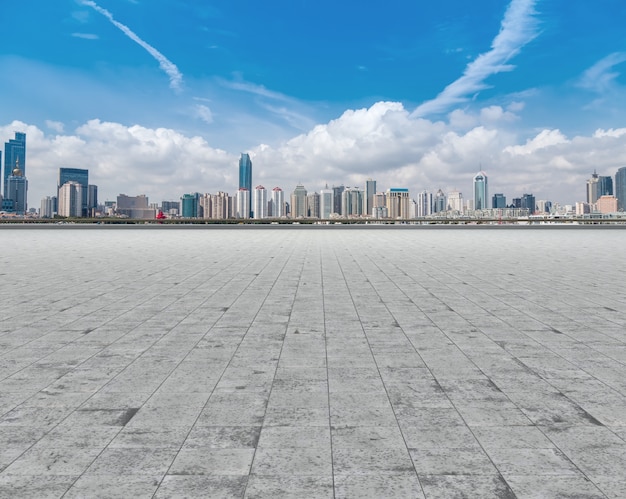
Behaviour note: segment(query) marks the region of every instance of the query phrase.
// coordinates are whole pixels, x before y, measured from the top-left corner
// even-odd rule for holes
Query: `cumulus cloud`
[[[63,133],[64,131],[64,124],[61,122],[49,120],[46,120],[45,123],[48,128],[54,131],[59,133]]]
[[[170,80],[170,87],[176,90],[180,90],[182,85],[183,76],[175,64],[170,61],[160,52],[155,48],[143,40],[125,25],[117,21],[109,11],[101,7],[91,0],[81,0],[82,4],[90,7],[105,17],[116,27],[121,31],[129,38],[146,50],[151,56],[159,62],[159,66],[168,76]]]
[[[457,189],[469,196],[473,175],[482,168],[488,173],[492,192],[503,192],[509,199],[530,191],[540,199],[550,199],[557,202],[572,203],[585,198],[585,181],[595,169],[600,175],[613,175],[617,168],[626,164],[626,129],[599,130],[589,136],[568,137],[558,130],[540,130],[531,137],[520,137],[505,128],[476,122],[461,130],[449,122],[410,118],[410,112],[399,102],[379,102],[368,108],[349,110],[336,119],[319,125],[278,145],[260,145],[250,150],[253,160],[253,181],[270,187],[279,186],[290,193],[299,181],[311,192],[329,185],[361,186],[369,176],[377,181],[379,190],[395,187],[408,187],[413,196],[424,188],[432,191]],[[70,132],[49,134],[32,125],[15,122],[0,128],[0,137],[11,138],[15,130],[27,132],[27,173],[31,206],[36,206],[41,197],[55,193],[58,167],[89,168],[91,182],[97,184],[102,199],[113,199],[121,192],[129,195],[146,194],[154,202],[178,198],[186,192],[215,192],[219,190],[234,193],[237,188],[237,163],[240,152],[230,153],[214,147],[201,137],[186,135],[176,130],[91,120]],[[488,109],[473,116],[478,120],[489,114],[500,116],[506,111]]]
[[[489,87],[485,82],[489,76],[502,72],[514,70],[514,66],[507,64],[523,47],[537,36],[537,22],[534,16],[536,0],[512,0],[501,23],[500,31],[491,43],[491,50],[480,55],[466,67],[463,76],[447,86],[435,99],[423,103],[414,110],[413,116],[422,117],[442,112],[453,106],[467,101],[471,96]]]

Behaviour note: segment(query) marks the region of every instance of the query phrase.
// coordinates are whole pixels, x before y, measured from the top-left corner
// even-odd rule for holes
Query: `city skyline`
[[[584,184],[592,171],[611,178],[626,162],[626,131],[622,110],[626,99],[623,71],[626,55],[622,31],[626,10],[617,0],[604,3],[602,10],[586,4],[529,0],[464,2],[447,0],[436,5],[414,5],[392,1],[384,10],[347,2],[339,6],[327,2],[267,7],[219,3],[188,7],[161,0],[155,3],[67,0],[50,5],[40,0],[28,20],[14,12],[18,5],[7,5],[5,15],[12,20],[0,58],[6,77],[0,84],[0,92],[8,97],[0,111],[0,132],[5,141],[17,131],[28,134],[29,205],[53,193],[57,168],[87,168],[103,199],[113,199],[120,191],[164,200],[190,191],[233,191],[237,184],[236,163],[241,151],[248,151],[255,166],[254,184],[290,188],[300,182],[318,190],[325,185],[363,185],[367,178],[375,178],[381,185],[406,187],[416,193],[424,189],[471,192],[473,176],[482,169],[490,175],[490,190],[513,198],[528,193],[566,205],[585,200]],[[307,29],[296,28],[303,17],[308,21]]]

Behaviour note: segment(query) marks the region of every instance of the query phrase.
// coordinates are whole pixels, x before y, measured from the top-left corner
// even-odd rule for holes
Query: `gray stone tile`
[[[415,472],[406,472],[402,473],[365,474],[353,475],[335,475],[335,498],[368,498],[375,499],[383,497],[391,499],[420,498],[425,497]]]
[[[488,499],[515,499],[516,495],[502,478],[498,475],[493,474],[477,475],[421,475],[420,473],[419,478],[427,499],[469,499],[478,497]]]
[[[180,475],[248,475],[255,451],[253,448],[209,448],[183,447],[177,455],[169,470],[169,474]]]
[[[182,497],[193,499],[204,499],[208,497],[216,499],[230,499],[238,497],[244,497],[244,493],[248,482],[248,477],[244,476],[228,475],[224,476],[214,475],[166,475],[153,497],[156,499],[176,499]]]
[[[318,477],[314,476],[273,476],[251,475],[246,490],[245,497],[251,499],[258,498],[258,499],[270,497],[280,499],[298,499],[306,497],[317,498],[322,499],[326,498],[331,499],[335,497],[333,491],[333,482],[331,477],[327,475]]]

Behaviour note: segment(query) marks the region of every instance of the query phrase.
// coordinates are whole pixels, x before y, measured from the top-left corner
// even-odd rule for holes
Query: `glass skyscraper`
[[[473,180],[474,188],[474,210],[480,210],[489,209],[488,194],[488,179],[486,174],[482,171],[475,175]]]
[[[12,139],[5,143],[4,150],[4,160],[3,181],[4,197],[8,199],[8,177],[11,176],[19,159],[19,167],[24,178],[26,175],[26,133],[15,132],[15,139]]]
[[[68,182],[76,182],[82,186],[81,193],[82,199],[81,214],[80,216],[85,217],[89,216],[89,186],[88,171],[87,169],[67,168],[60,168],[57,189],[57,199],[59,199],[59,192],[61,187]]]
[[[626,210],[626,167],[622,167],[617,170],[615,177],[615,195],[618,201],[618,210],[622,211]]]
[[[248,153],[242,153],[239,162],[239,189],[247,189],[248,193],[252,193],[252,163]],[[248,217],[244,218],[252,218],[251,201],[250,196],[248,196],[247,202],[248,206],[247,207]]]

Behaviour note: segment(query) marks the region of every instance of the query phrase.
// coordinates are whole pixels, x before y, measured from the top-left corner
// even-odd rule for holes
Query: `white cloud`
[[[72,33],[72,37],[73,37],[90,40],[95,40],[99,39],[99,36],[95,34],[89,33],[84,33],[74,32],[76,33]]]
[[[567,138],[558,130],[543,130],[535,137],[527,141],[525,145],[521,145],[509,146],[504,149],[504,151],[512,155],[529,155],[539,150],[560,144],[563,144],[568,142]]]
[[[143,40],[125,25],[115,20],[112,14],[107,10],[101,7],[91,0],[80,0],[83,5],[91,7],[104,16],[115,26],[125,34],[129,38],[138,44],[143,48],[154,58],[159,62],[159,66],[168,76],[170,80],[170,87],[176,90],[180,90],[182,85],[183,77],[175,64],[170,61],[160,52],[155,48]]]
[[[579,87],[601,94],[603,94],[615,88],[615,81],[620,74],[619,72],[613,70],[614,67],[626,62],[626,52],[616,52],[605,57],[584,72],[578,83]]]
[[[194,112],[196,117],[201,120],[208,124],[213,123],[213,115],[211,110],[208,106],[201,104],[194,106]]]
[[[537,36],[537,22],[534,16],[536,0],[512,0],[502,21],[500,31],[491,43],[491,50],[478,56],[475,60],[468,64],[463,75],[444,89],[435,99],[426,102],[417,107],[412,116],[422,117],[442,112],[453,106],[467,101],[469,97],[488,87],[485,81],[489,76],[502,72],[514,70],[514,66],[506,64],[520,52],[521,48]]]
[[[530,137],[519,137],[501,126],[476,123],[462,130],[454,127],[452,122],[413,119],[400,102],[379,102],[368,108],[349,110],[336,119],[319,125],[276,146],[262,145],[249,149],[253,157],[253,181],[270,187],[279,186],[289,193],[301,181],[309,191],[320,190],[327,181],[329,185],[361,185],[369,176],[377,181],[379,190],[395,187],[408,187],[414,196],[421,189],[450,191],[455,188],[469,196],[472,176],[482,168],[488,173],[492,192],[503,192],[509,199],[530,191],[538,197],[565,203],[571,203],[585,198],[585,181],[595,169],[600,175],[613,175],[617,168],[626,164],[626,129],[600,130],[590,136],[568,137],[558,130],[543,130]],[[64,166],[90,169],[90,181],[98,185],[102,199],[114,199],[117,194],[145,194],[156,202],[166,199],[177,199],[186,192],[234,192],[237,187],[237,163],[239,151],[229,153],[213,147],[202,137],[185,135],[175,130],[90,120],[71,132],[49,134],[32,125],[16,122],[0,127],[0,136],[7,140],[16,131],[27,132],[27,171],[30,205],[37,206],[41,197],[54,193],[58,168]],[[504,111],[488,109],[485,114],[503,115]],[[480,121],[484,112],[473,117]]]
[[[63,133],[64,131],[64,125],[63,123],[58,121],[46,120],[45,123],[48,128],[54,131],[59,133]]]

